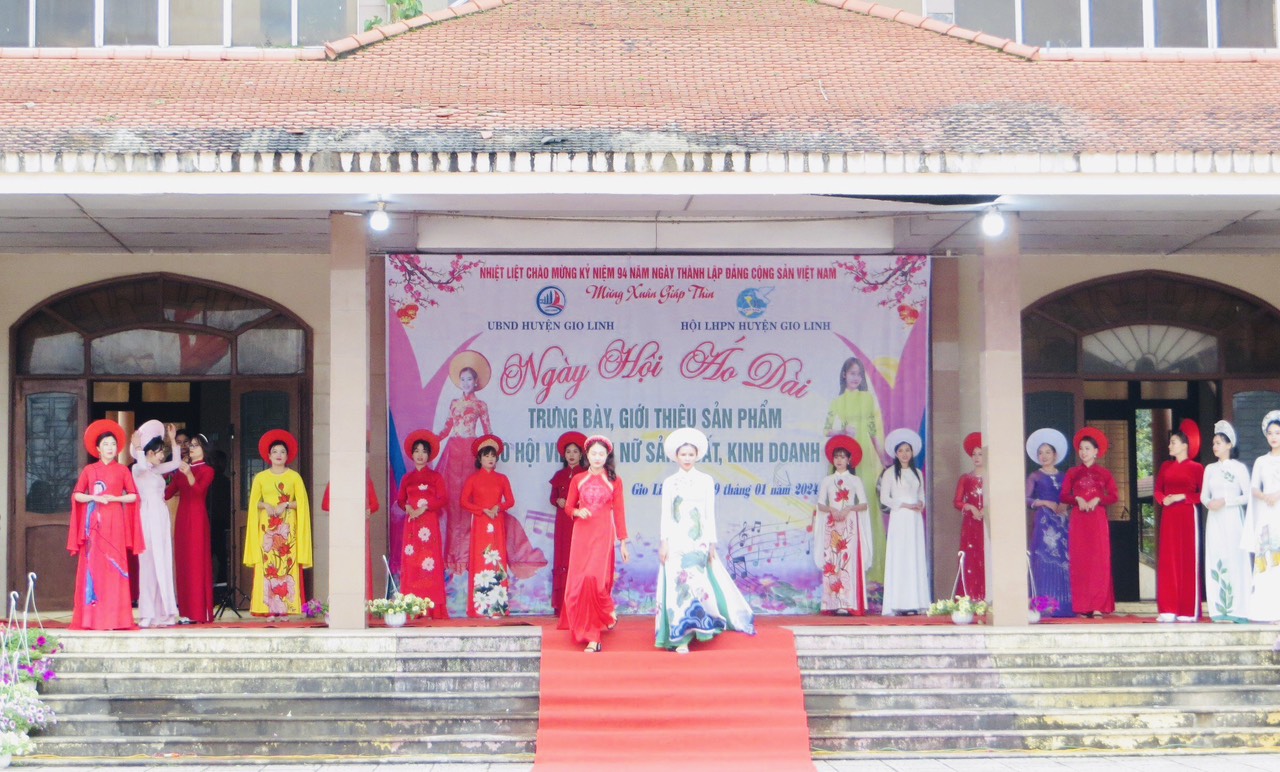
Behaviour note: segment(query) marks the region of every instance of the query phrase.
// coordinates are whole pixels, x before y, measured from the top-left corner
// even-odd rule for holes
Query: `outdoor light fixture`
[[[1005,232],[1006,226],[1005,219],[1001,212],[997,208],[993,206],[984,214],[981,220],[981,228],[984,235],[989,238],[998,238]]]
[[[369,213],[368,222],[369,226],[373,231],[380,232],[386,231],[390,225],[390,218],[386,210],[386,203],[380,200],[377,205],[377,209]]]

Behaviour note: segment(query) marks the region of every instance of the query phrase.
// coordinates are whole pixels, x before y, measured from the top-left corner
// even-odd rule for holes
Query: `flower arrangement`
[[[31,752],[35,746],[28,736],[31,731],[45,728],[56,721],[53,711],[45,705],[38,695],[35,684],[25,680],[0,685],[0,755],[23,755]]]
[[[990,609],[990,604],[985,600],[974,600],[967,596],[958,596],[951,598],[938,600],[931,604],[927,612],[928,615],[933,616],[949,615],[954,613],[969,614],[980,616],[987,614]]]
[[[305,602],[302,607],[302,613],[305,618],[311,619],[327,617],[329,610],[328,604],[313,598]]]
[[[1059,604],[1056,598],[1049,596],[1037,596],[1031,599],[1030,609],[1042,615],[1051,615],[1059,609]]]
[[[487,548],[484,553],[484,564],[492,568],[486,568],[475,575],[473,601],[477,614],[486,617],[507,615],[509,599],[507,584],[507,572],[500,553],[496,549]]]
[[[391,599],[381,598],[366,602],[367,612],[378,617],[384,617],[389,614],[403,613],[409,619],[426,615],[435,604],[429,599],[420,597],[410,594],[395,593]]]
[[[57,678],[53,665],[53,657],[62,650],[62,646],[56,637],[40,631],[11,626],[5,630],[3,648],[9,658],[15,662],[16,678],[38,684],[48,682]],[[7,678],[1,680],[12,680]]]

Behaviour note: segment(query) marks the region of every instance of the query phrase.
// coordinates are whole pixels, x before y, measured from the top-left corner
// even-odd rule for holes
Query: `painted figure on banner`
[[[313,553],[309,499],[302,476],[287,466],[296,458],[298,451],[297,439],[287,430],[276,429],[265,432],[258,444],[260,456],[271,466],[255,475],[251,487],[243,559],[244,564],[254,569],[254,579],[250,609],[252,614],[274,620],[301,613],[305,598],[302,570],[313,565]]]
[[[1248,620],[1247,606],[1252,575],[1252,563],[1249,552],[1241,547],[1245,514],[1251,495],[1249,470],[1239,461],[1234,427],[1228,421],[1217,421],[1213,428],[1212,448],[1216,461],[1205,467],[1201,491],[1201,501],[1208,511],[1206,520],[1204,550],[1205,557],[1204,578],[1209,615],[1214,622],[1244,622]]]
[[[400,592],[429,599],[435,604],[428,614],[431,619],[449,619],[444,572],[444,541],[442,512],[447,500],[447,490],[443,477],[427,465],[440,451],[440,439],[428,430],[417,430],[409,434],[405,441],[405,452],[414,467],[400,481],[396,503],[407,513],[403,529],[400,586]]]
[[[973,465],[973,472],[962,474],[957,483],[953,505],[961,513],[960,549],[964,556],[962,592],[975,599],[986,599],[986,556],[989,539],[984,501],[985,452],[981,432],[972,432],[963,439],[963,449]]]
[[[374,515],[381,509],[375,486],[366,468],[366,484],[365,535],[365,600],[372,600],[374,596],[374,587],[372,565],[371,521]],[[330,512],[330,494],[331,484],[327,483],[322,498],[321,507],[324,512]]]
[[[479,352],[468,350],[456,354],[449,364],[449,379],[463,394],[450,402],[448,419],[439,435],[445,445],[435,469],[443,476],[449,499],[446,509],[447,534],[446,541],[446,566],[451,572],[460,573],[467,569],[469,555],[471,515],[460,503],[463,487],[474,471],[475,454],[471,450],[476,437],[491,433],[491,428],[487,404],[476,396],[476,392],[483,390],[491,380],[491,368],[487,359]]]
[[[1114,587],[1111,570],[1110,528],[1106,508],[1118,501],[1117,485],[1110,471],[1096,462],[1106,454],[1110,443],[1101,431],[1092,427],[1085,427],[1075,434],[1074,443],[1079,464],[1069,469],[1064,480],[1060,501],[1070,506],[1069,523],[1069,560],[1073,609],[1075,613],[1090,616],[1113,613],[1115,609]]]
[[[173,424],[165,425],[157,420],[148,420],[134,432],[130,442],[130,453],[134,460],[132,472],[139,499],[139,513],[147,550],[138,557],[138,598],[139,626],[144,627],[172,626],[178,622],[179,613],[175,589],[173,532],[168,508],[165,504],[165,476],[181,466],[181,449],[176,440],[177,427]],[[166,448],[171,449],[170,461],[166,461]]]
[[[910,429],[900,428],[889,433],[885,445],[893,450],[894,460],[882,473],[879,483],[880,499],[890,510],[886,549],[883,615],[890,616],[903,613],[922,613],[931,603],[931,589],[929,585],[924,525],[925,483],[915,463],[923,446],[920,436]]]
[[[884,450],[884,429],[881,409],[875,393],[870,389],[864,363],[856,357],[848,357],[841,367],[839,377],[839,393],[829,407],[823,431],[829,436],[846,435],[858,441],[864,450],[863,458],[855,467],[855,472],[862,481],[867,492],[871,523],[872,559],[867,571],[867,581],[883,583],[885,575],[886,528],[881,512],[881,503],[876,484],[882,471],[881,461]]]
[[[1253,569],[1250,594],[1248,602],[1248,616],[1250,620],[1262,622],[1280,621],[1280,410],[1272,410],[1263,417],[1262,425],[1270,451],[1254,461],[1251,480],[1252,497],[1249,503],[1240,546],[1253,555]]]
[[[1062,502],[1062,490],[1065,474],[1056,466],[1068,458],[1070,450],[1066,436],[1056,429],[1046,427],[1035,430],[1026,441],[1026,454],[1039,467],[1028,476],[1026,483],[1026,502],[1033,519],[1030,549],[1031,570],[1036,597],[1052,598],[1056,606],[1050,615],[1060,617],[1075,617],[1072,604],[1069,547],[1068,506]]]
[[[488,406],[474,395],[489,383],[492,373],[487,359],[478,352],[466,349],[454,356],[449,363],[449,378],[463,392],[462,397],[453,400],[449,407],[449,416],[439,436],[445,443],[435,470],[443,476],[449,501],[446,507],[446,570],[458,573],[469,570],[472,516],[461,500],[465,484],[475,471],[475,456],[471,449],[478,435],[488,435],[492,432]],[[532,545],[520,521],[509,513],[504,515],[506,569],[517,579],[528,579],[548,563],[544,554]]]
[[[1184,419],[1170,437],[1168,446],[1171,459],[1161,465],[1155,480],[1154,500],[1163,507],[1159,523],[1157,567],[1157,622],[1194,622],[1200,620],[1201,606],[1199,521],[1197,506],[1200,502],[1205,468],[1196,460],[1200,450],[1201,437],[1198,425],[1192,419]]]
[[[556,445],[561,462],[561,466],[549,481],[551,489],[550,503],[555,509],[551,604],[553,614],[560,615],[568,572],[572,536],[575,526],[575,518],[566,508],[570,482],[573,477],[587,468],[583,448],[586,438],[581,432],[571,431],[562,434],[558,439]]]
[[[508,564],[507,538],[508,512],[516,505],[509,480],[505,475],[496,471],[498,460],[504,449],[503,441],[490,433],[473,441],[475,472],[465,481],[461,495],[461,505],[471,518],[468,571],[467,616],[500,618],[509,614],[510,572]]]
[[[602,633],[616,627],[618,616],[612,595],[615,575],[615,543],[624,562],[629,562],[623,480],[616,475],[612,441],[603,436],[594,434],[583,442],[589,469],[575,475],[569,485],[565,507],[574,519],[567,580],[558,628],[569,630],[574,641],[586,645],[585,651],[592,654],[601,651]]]
[[[824,452],[834,471],[823,479],[819,487],[814,524],[815,544],[813,557],[822,574],[821,611],[842,615],[863,616],[868,612],[866,574],[871,558],[871,517],[868,497],[861,480],[852,472],[863,456],[861,445],[853,438],[839,434],[828,440]]]
[[[171,477],[165,492],[166,498],[178,497],[174,537],[177,603],[181,619],[193,623],[210,623],[214,620],[213,563],[214,550],[211,541],[211,520],[209,512],[209,493],[217,476],[215,469],[206,461],[214,450],[204,433],[193,433],[189,438],[185,458]]]
[[[663,482],[655,626],[657,647],[687,654],[693,640],[708,641],[726,630],[754,634],[754,612],[735,584],[716,551],[715,484],[711,476],[693,467],[707,453],[708,441],[704,433],[692,428],[679,428],[666,437],[664,447],[667,457],[679,465],[679,469]]]
[[[134,629],[127,556],[145,554],[146,544],[139,511],[137,490],[130,470],[118,461],[118,454],[125,441],[125,432],[117,422],[102,418],[88,425],[83,440],[87,453],[98,460],[83,469],[73,490],[67,548],[78,559],[71,628],[105,630]]]

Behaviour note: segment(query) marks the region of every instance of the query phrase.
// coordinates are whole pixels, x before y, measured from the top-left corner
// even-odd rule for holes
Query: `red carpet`
[[[541,668],[540,714],[535,765],[537,772],[560,770],[656,770],[670,767],[769,771],[814,770],[793,634],[777,625],[763,625],[755,637],[729,632],[708,643],[693,645],[691,654],[682,656],[654,648],[653,618],[624,618],[616,630],[605,635],[601,654],[585,654],[566,631],[544,628]]]

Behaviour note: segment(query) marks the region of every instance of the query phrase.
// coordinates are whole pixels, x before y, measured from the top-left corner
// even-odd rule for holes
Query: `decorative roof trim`
[[[214,46],[173,47],[149,46],[105,46],[99,47],[60,48],[0,47],[0,59],[41,60],[63,60],[168,61],[176,60],[193,61],[325,61],[326,49],[318,47],[310,48],[226,48]]]
[[[1085,48],[1044,48],[1022,44],[1010,39],[984,33],[866,0],[816,0],[821,4],[848,11],[879,18],[985,46],[1007,54],[1034,61],[1113,62],[1142,62],[1165,63],[1192,62],[1236,63],[1261,62],[1280,62],[1280,50],[1270,49],[1147,49]]]
[[[411,19],[386,24],[358,34],[338,39],[325,44],[324,49],[328,59],[333,60],[362,48],[425,26],[514,3],[517,0],[469,0],[469,2],[427,13]]]
[[[477,174],[575,173],[580,174],[717,173],[723,174],[850,175],[953,174],[988,175],[1113,175],[1173,174],[1177,175],[1280,174],[1280,152],[1182,151],[1147,153],[1033,153],[735,152],[662,151],[656,152],[293,152],[246,152],[178,153],[44,153],[0,152],[0,175],[184,173],[222,174],[271,173]]]

